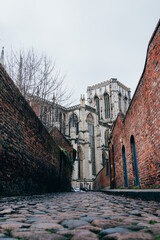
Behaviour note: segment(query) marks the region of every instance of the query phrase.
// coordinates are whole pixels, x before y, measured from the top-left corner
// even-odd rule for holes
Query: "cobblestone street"
[[[61,240],[70,239],[74,240],[107,239],[160,239],[160,203],[152,201],[148,202],[149,201],[136,200],[127,198],[108,195],[101,193],[87,192],[81,193],[57,193],[38,196],[19,197],[1,198],[0,201],[0,239],[11,240],[21,239],[40,240],[49,240],[54,239]]]

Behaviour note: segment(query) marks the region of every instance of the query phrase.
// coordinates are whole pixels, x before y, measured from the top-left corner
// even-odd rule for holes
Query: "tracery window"
[[[110,99],[108,94],[106,92],[104,95],[104,99],[105,113],[105,118],[110,118]]]
[[[100,108],[99,99],[96,95],[94,99],[95,100],[96,110],[97,111],[98,119],[100,119]]]

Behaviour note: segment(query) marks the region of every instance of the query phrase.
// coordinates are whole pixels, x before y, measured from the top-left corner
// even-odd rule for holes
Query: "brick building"
[[[152,36],[148,46],[147,54],[144,69],[126,115],[122,114],[119,114],[113,128],[110,149],[111,182],[111,187],[129,187],[140,186],[143,188],[155,187],[160,188],[160,20]]]

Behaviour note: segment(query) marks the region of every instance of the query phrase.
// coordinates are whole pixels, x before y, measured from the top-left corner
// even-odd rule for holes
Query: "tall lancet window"
[[[121,93],[119,93],[118,97],[119,101],[118,99],[119,108],[119,112],[122,112],[122,97]]]
[[[99,99],[96,95],[94,99],[96,100],[95,101],[96,109],[98,117],[99,120],[100,118],[100,108]]]
[[[71,117],[70,115],[69,124],[69,134],[70,136],[70,131],[71,127],[75,127],[76,129],[76,136],[78,134],[79,130],[78,118],[76,114],[72,113]]]
[[[108,118],[110,118],[110,99],[108,94],[106,92],[104,95],[104,100],[105,112],[105,116],[106,120]]]
[[[91,155],[92,170],[92,174],[95,175],[96,175],[96,171],[95,156],[95,144],[94,129],[94,119],[91,113],[89,113],[87,117],[88,128],[89,134],[90,145]]]

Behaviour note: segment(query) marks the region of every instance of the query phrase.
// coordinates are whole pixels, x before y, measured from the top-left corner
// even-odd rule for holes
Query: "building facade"
[[[76,151],[76,156],[74,164],[74,168],[72,178],[72,186],[82,188],[92,189],[92,183],[99,171],[107,164],[108,168],[107,174],[109,172],[108,139],[111,131],[112,125],[116,118],[119,112],[126,113],[130,102],[130,89],[125,86],[116,79],[111,79],[87,88],[87,101],[83,95],[80,100],[80,104],[68,108],[58,105],[53,102],[43,101],[36,97],[29,100],[31,106],[50,132],[53,127],[57,127],[62,134],[70,141]]]

